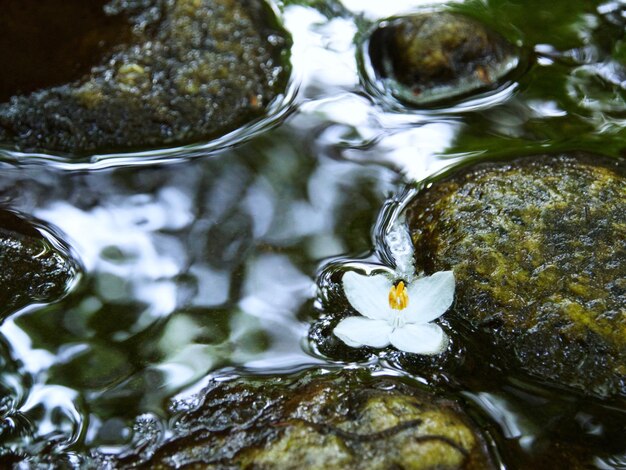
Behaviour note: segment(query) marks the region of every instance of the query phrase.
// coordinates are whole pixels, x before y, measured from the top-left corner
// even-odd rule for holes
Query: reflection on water
[[[101,169],[109,164],[57,168],[52,163],[20,167],[3,162],[0,190],[3,205],[49,222],[61,230],[83,264],[84,276],[70,295],[57,303],[25,309],[1,324],[0,439],[4,445],[37,453],[51,443],[58,454],[97,446],[114,454],[135,438],[134,426],[142,428],[141,439],[158,439],[167,427],[167,400],[178,393],[186,397],[211,378],[244,372],[269,374],[324,363],[302,346],[315,310],[315,281],[319,265],[329,257],[366,255],[375,247],[381,262],[388,262],[382,246],[372,247],[373,228],[385,201],[411,181],[421,181],[478,155],[502,156],[566,149],[596,150],[614,157],[624,150],[624,98],[623,31],[614,33],[611,49],[604,46],[607,25],[623,20],[623,5],[609,1],[590,8],[587,2],[463,2],[450,8],[481,14],[494,25],[512,23],[516,39],[536,57],[526,74],[509,87],[446,109],[400,112],[364,94],[360,89],[354,36],[382,17],[420,8],[424,2],[320,2],[320,10],[287,2],[281,14],[294,37],[295,82],[301,87],[296,100],[298,110],[277,129],[258,136],[248,144],[204,158],[143,167],[141,158],[116,161],[117,169]],[[475,390],[465,392],[493,433],[511,449],[504,458],[548,446],[555,435],[580,446],[584,436],[601,433],[591,419],[580,418],[574,404],[549,398],[517,397],[498,382],[485,384],[475,377]],[[595,464],[606,469],[624,462],[623,446],[611,444]],[[575,417],[566,425],[581,432],[573,437],[558,430],[561,409]],[[620,415],[595,404],[592,410],[617,429]],[[545,432],[543,414],[556,420]],[[597,437],[596,450],[608,442]],[[382,370],[387,374],[402,374],[396,370]],[[378,227],[386,224],[384,211]]]
[[[0,327],[24,374],[33,382],[10,393],[26,393],[29,399],[17,409],[29,419],[31,431],[40,436],[66,435],[65,445],[84,435],[86,445],[122,443],[127,440],[129,423],[140,413],[153,412],[162,417],[164,399],[222,367],[233,366],[267,373],[320,362],[304,353],[301,344],[309,325],[293,315],[315,296],[314,278],[318,260],[342,252],[368,249],[372,219],[391,185],[392,173],[386,177],[377,170],[329,159],[318,159],[300,145],[313,123],[299,123],[308,127],[258,140],[254,146],[247,146],[214,159],[141,170],[127,169],[72,174],[43,169],[29,172],[7,170],[3,179],[2,196],[16,208],[53,223],[63,231],[86,269],[80,285],[61,302],[21,313]],[[44,416],[32,418],[37,408],[47,411]]]

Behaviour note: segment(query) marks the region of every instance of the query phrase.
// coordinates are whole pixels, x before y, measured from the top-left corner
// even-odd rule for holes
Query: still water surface
[[[228,148],[242,133],[220,140],[220,145],[98,159],[73,163],[45,156],[29,160],[28,156],[5,153],[0,175],[0,201],[10,208],[35,217],[59,229],[83,267],[82,276],[65,299],[50,305],[34,305],[14,314],[0,326],[2,413],[6,418],[0,430],[0,442],[14,450],[74,454],[95,448],[108,453],[122,452],[131,441],[136,420],[167,429],[170,399],[190,397],[212,378],[236,374],[292,372],[329,363],[306,342],[311,319],[316,318],[316,277],[324,263],[369,256],[384,224],[375,224],[386,201],[401,199],[408,185],[422,184],[446,169],[476,158],[518,156],[549,151],[586,150],[614,157],[623,155],[626,140],[624,2],[494,0],[456,3],[450,5],[490,24],[525,50],[526,73],[491,92],[433,110],[408,109],[365,92],[363,74],[368,71],[359,68],[360,39],[379,18],[437,6],[414,1],[383,2],[346,0],[342,2],[287,2],[278,6],[286,26],[294,37],[292,90],[274,117],[247,129],[244,144]],[[457,390],[498,444],[503,462],[532,463],[534,455],[561,443],[568,445],[588,463],[605,469],[626,464],[624,406],[604,404],[513,381],[495,373],[493,377],[477,378],[472,390]],[[392,365],[372,365],[379,374],[404,374]],[[411,376],[426,383],[428,377]]]

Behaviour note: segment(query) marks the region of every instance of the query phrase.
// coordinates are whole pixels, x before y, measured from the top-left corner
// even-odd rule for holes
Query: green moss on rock
[[[160,147],[197,142],[225,134],[264,114],[269,103],[284,91],[288,77],[286,62],[290,40],[286,32],[279,26],[270,8],[261,0],[113,0],[102,7],[108,22],[113,18],[127,26],[128,35],[123,44],[112,43],[87,73],[71,81],[28,93],[18,93],[0,104],[0,143],[17,150],[86,154]]]
[[[626,205],[626,183],[623,164],[591,158],[561,156],[529,158],[511,163],[487,164],[473,167],[436,183],[414,200],[407,212],[415,243],[418,268],[430,272],[453,268],[457,281],[455,313],[488,335],[496,347],[494,357],[543,380],[602,396],[626,396]]]
[[[67,254],[55,246],[33,225],[9,211],[0,210],[0,287],[0,320],[23,307],[33,303],[44,303],[53,301],[63,296],[76,273],[77,268],[74,261],[69,258]]]
[[[477,21],[461,15],[441,11],[396,18],[382,22],[369,39],[368,52],[377,80],[381,81],[384,88],[397,98],[410,104],[423,105],[495,87],[520,64],[519,51],[501,36]]]
[[[257,379],[243,379],[211,384],[203,393],[203,402],[196,410],[185,414],[176,424],[173,438],[161,446],[145,463],[152,468],[183,466],[190,468],[207,468],[310,469],[337,468],[372,469],[402,468],[411,469],[459,468],[494,468],[483,439],[455,402],[441,399],[396,380],[370,377],[363,372],[344,371],[326,374],[307,372],[298,378],[284,377]]]

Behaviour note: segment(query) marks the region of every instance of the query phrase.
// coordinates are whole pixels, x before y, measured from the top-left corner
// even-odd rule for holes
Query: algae
[[[298,377],[276,377],[213,382],[200,395],[201,404],[194,409],[185,411],[174,425],[174,436],[158,447],[150,458],[137,461],[137,455],[121,461],[120,465],[139,464],[153,468],[170,468],[176,466],[196,468],[279,468],[283,469],[339,467],[361,469],[405,468],[410,469],[459,468],[494,468],[484,439],[462,410],[458,402],[442,398],[392,378],[373,378],[362,371],[344,371],[325,374],[313,371],[302,374]]]
[[[417,15],[395,18],[383,21],[371,35],[368,42],[368,52],[376,77],[382,86],[397,98],[410,105],[428,105],[484,90],[496,88],[521,63],[520,50],[499,34],[476,20],[457,14],[446,12],[432,12]]]
[[[279,26],[269,6],[261,0],[114,0],[103,6],[106,21],[116,18],[122,23],[123,43],[112,42],[87,73],[71,81],[28,92],[17,89],[11,98],[0,103],[0,143],[11,149],[28,152],[53,152],[78,155],[162,147],[196,142],[220,136],[264,115],[269,104],[285,91],[289,69],[287,62],[290,40],[287,33]]]
[[[495,358],[542,380],[601,396],[626,396],[626,233],[626,183],[623,164],[617,161],[605,161],[598,157],[568,156],[529,157],[515,162],[477,165],[435,183],[412,202],[407,213],[415,244],[417,266],[428,273],[452,268],[458,281],[454,313],[487,335],[494,345],[492,353]]]

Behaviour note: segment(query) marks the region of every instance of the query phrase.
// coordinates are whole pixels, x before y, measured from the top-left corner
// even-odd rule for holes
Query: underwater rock
[[[201,466],[205,468],[267,468],[296,469],[346,468],[365,469],[409,468],[414,469],[449,468],[494,468],[484,440],[456,402],[435,397],[398,380],[387,378],[373,378],[364,371],[341,371],[329,373],[309,372],[297,377],[262,378],[212,382],[202,393],[202,403],[194,410],[184,413],[175,425],[173,437],[160,446],[144,464],[154,468]],[[124,465],[131,463],[131,458],[120,463]]]
[[[0,145],[17,150],[69,153],[75,155],[154,148],[201,141],[225,134],[265,114],[268,104],[284,92],[288,78],[289,36],[279,25],[270,7],[261,0],[116,0],[95,2],[48,0],[8,1],[8,14],[3,13],[0,24],[5,32],[0,43],[7,45],[0,53],[5,70],[13,71],[0,79]],[[25,58],[27,51],[41,51]],[[14,46],[24,43],[24,50]]]
[[[30,304],[40,302],[51,302],[61,297],[66,293],[69,283],[75,278],[77,267],[72,259],[42,234],[35,226],[11,212],[4,210],[0,210],[0,286],[0,320],[15,311]]]
[[[487,337],[481,344],[490,344],[488,352],[494,361],[514,370],[520,370],[540,380],[599,396],[626,396],[626,182],[623,162],[605,160],[599,157],[578,155],[531,157],[508,163],[487,163],[474,166],[436,182],[413,201],[407,210],[407,219],[412,230],[418,268],[430,272],[453,268],[457,282],[456,301],[449,315],[458,315]]]
[[[372,33],[368,43],[368,55],[375,73],[374,81],[386,91],[400,100],[413,105],[427,105],[447,99],[460,97],[481,90],[494,88],[520,64],[519,51],[503,37],[475,20],[461,15],[445,12],[434,12],[397,18],[385,21]]]

